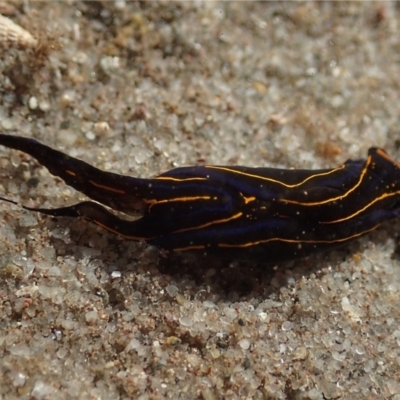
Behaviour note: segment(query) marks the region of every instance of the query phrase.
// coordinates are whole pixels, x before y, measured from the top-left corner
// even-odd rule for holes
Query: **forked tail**
[[[83,161],[79,160],[43,144],[34,139],[10,135],[0,134],[0,145],[25,152],[33,157],[41,164],[47,168],[51,174],[59,177],[64,180],[66,184],[83,193],[92,199],[119,211],[129,214],[144,213],[146,206],[141,197],[135,194],[135,190],[146,185],[146,180],[112,173],[100,170]]]

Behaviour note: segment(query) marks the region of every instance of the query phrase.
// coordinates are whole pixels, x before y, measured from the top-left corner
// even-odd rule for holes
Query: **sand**
[[[25,30],[13,37],[12,23],[0,30],[1,59],[0,64],[0,131],[33,137],[107,171],[149,178],[176,166],[210,164],[312,168],[335,167],[347,159],[365,158],[369,147],[381,146],[399,160],[400,9],[397,3],[357,2],[261,3],[231,2],[117,2],[0,2],[0,13]],[[127,242],[85,221],[42,216],[1,201],[0,210],[0,399],[322,399],[400,399],[400,262],[397,247],[400,225],[395,221],[339,250],[276,266],[210,258],[198,254],[182,257],[164,254],[142,243]],[[30,206],[52,207],[72,204],[83,198],[27,155],[0,148],[0,195]]]

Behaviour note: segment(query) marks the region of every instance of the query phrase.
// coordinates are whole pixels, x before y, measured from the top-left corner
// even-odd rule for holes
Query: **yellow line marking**
[[[96,220],[89,218],[85,217],[86,220],[94,223],[102,228],[106,229],[106,230],[115,234],[127,240],[141,241],[142,240],[146,241],[149,240],[154,239],[154,237],[148,237],[150,238],[134,236],[126,235],[123,234],[117,230],[110,227]]]
[[[400,163],[395,160],[389,156],[389,154],[384,151],[384,150],[380,148],[376,148],[376,153],[380,155],[380,156],[384,158],[388,161],[393,163],[396,167],[400,169]]]
[[[241,193],[240,194],[244,200],[244,202],[247,206],[247,204],[256,200],[256,197],[255,196],[251,196],[247,197]]]
[[[365,206],[354,213],[346,217],[336,220],[324,222],[320,222],[323,224],[331,224],[338,223],[351,219],[360,214],[367,209],[377,202],[378,202],[386,198],[400,194],[400,190],[392,193],[386,193],[376,198]]]
[[[76,176],[76,173],[70,170],[65,170],[66,173],[72,176]]]
[[[187,231],[195,230],[200,229],[206,228],[206,227],[231,221],[241,217],[243,214],[244,213],[240,212],[228,218],[212,221],[198,226],[181,229],[176,231],[172,231],[171,234],[180,233]]]
[[[345,242],[361,236],[370,232],[378,228],[381,225],[379,224],[372,228],[356,234],[346,238],[339,239],[328,241],[330,240],[311,241],[313,240],[295,240],[279,238],[275,238],[242,244],[226,244],[222,243],[218,244],[218,247],[225,248],[245,248],[254,246],[274,241],[287,242],[285,243],[310,244],[320,244],[324,243],[329,244]],[[176,248],[172,250],[176,251],[187,251],[201,249],[205,248],[204,244],[196,246],[194,244],[193,246],[189,246],[181,248]]]
[[[206,178],[199,177],[193,178],[184,178],[178,179],[180,178],[174,178],[166,176],[159,176],[153,179],[159,180],[162,180],[178,182],[195,181],[203,181],[208,179]]]
[[[346,197],[351,193],[355,191],[361,184],[367,172],[368,168],[371,163],[371,156],[368,156],[367,160],[360,175],[358,182],[351,188],[345,193],[339,196],[338,196],[321,201],[317,202],[301,202],[293,200],[288,200],[283,198],[278,200],[280,201],[280,202],[305,206],[316,206],[325,204],[336,201],[341,200]]]
[[[182,197],[167,199],[160,200],[152,199],[148,200],[146,199],[142,199],[145,203],[150,205],[151,206],[164,203],[175,202],[198,201],[196,200],[209,200],[213,198],[210,196],[194,196],[192,197]]]
[[[122,190],[107,186],[99,184],[91,180],[88,181],[94,186],[108,191],[109,191],[120,194],[126,194],[126,192]]]
[[[206,168],[215,169],[229,172],[240,175],[258,179],[265,181],[276,183],[288,188],[293,188],[298,187],[310,180],[322,176],[326,176],[345,168],[345,163],[343,165],[337,168],[329,170],[329,171],[313,175],[308,177],[302,181],[298,183],[290,185],[278,180],[273,179],[258,175],[235,170],[228,167],[224,167],[207,165]]]
[[[254,242],[250,242],[242,244],[231,244],[219,243],[217,247],[226,248],[245,248],[267,243],[274,241],[278,241],[287,243],[308,244],[329,244],[345,242],[361,236],[370,232],[376,229],[381,224],[378,224],[372,228],[345,238],[338,239],[332,240],[301,240],[278,238],[272,238],[258,241]]]

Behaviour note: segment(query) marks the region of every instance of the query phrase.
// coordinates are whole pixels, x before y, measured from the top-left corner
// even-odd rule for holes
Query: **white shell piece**
[[[5,48],[17,48],[21,49],[30,48],[37,46],[38,42],[28,31],[24,29],[20,26],[15,23],[10,19],[0,14],[0,47]]]

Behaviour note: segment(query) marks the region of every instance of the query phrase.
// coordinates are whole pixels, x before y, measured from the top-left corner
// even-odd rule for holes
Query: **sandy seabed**
[[[210,164],[312,168],[335,166],[347,159],[365,158],[369,146],[381,146],[399,160],[400,4],[387,2],[264,2],[15,2],[0,2],[0,13],[31,33],[34,43],[20,36],[12,40],[10,28],[0,30],[1,59],[0,64],[0,130],[30,136],[108,171],[149,178],[176,166]],[[400,227],[396,221],[342,249],[277,266],[214,259],[198,255],[182,257],[164,255],[142,243],[126,242],[84,221],[43,217],[4,202],[0,204],[0,399],[8,399],[327,399],[400,399],[400,259],[396,248]],[[84,198],[23,153],[0,148],[0,195],[30,206],[50,207],[71,204]]]

